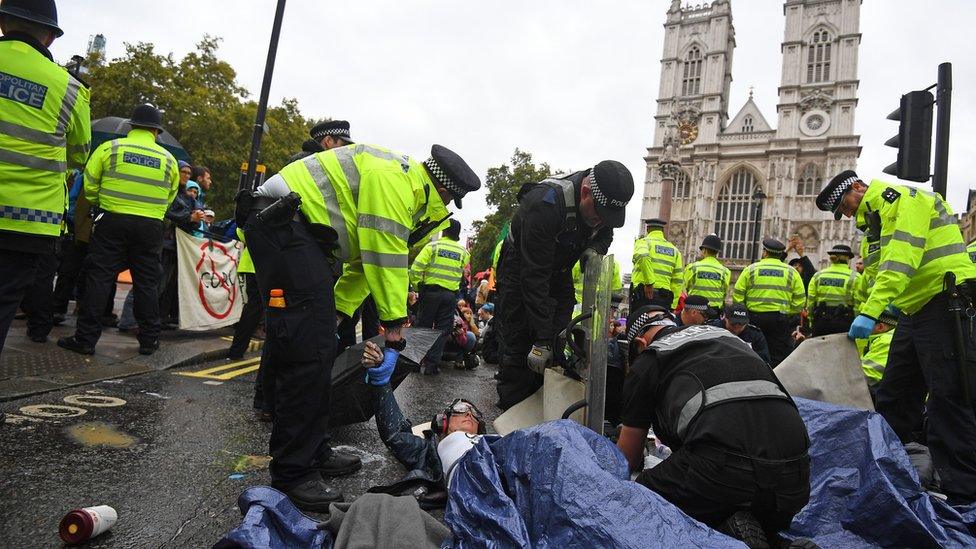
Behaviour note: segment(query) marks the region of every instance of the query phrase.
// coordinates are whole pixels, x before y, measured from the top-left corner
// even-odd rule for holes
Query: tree
[[[484,218],[473,223],[475,235],[471,253],[471,263],[473,272],[482,271],[491,265],[492,253],[499,239],[503,226],[510,220],[518,205],[518,192],[526,183],[537,183],[551,176],[554,172],[546,162],[536,166],[532,161],[532,155],[516,148],[510,161],[511,166],[505,164],[488,170],[486,178],[487,195],[486,200],[489,206],[494,206],[496,210]]]
[[[206,198],[209,207],[215,210],[219,218],[230,217],[242,167],[248,157],[257,103],[248,99],[248,91],[236,82],[236,72],[230,64],[217,58],[219,38],[204,36],[195,49],[177,62],[171,54],[163,55],[156,52],[153,45],[145,43],[127,44],[125,56],[106,63],[92,63],[89,77],[92,88],[92,119],[110,116],[127,117],[136,104],[148,102],[163,110],[163,125],[184,147],[194,163],[210,167],[214,184]],[[306,138],[310,121],[302,115],[295,99],[284,99],[280,106],[269,107],[266,120],[267,132],[263,137],[260,162],[267,165],[268,175],[280,169]]]

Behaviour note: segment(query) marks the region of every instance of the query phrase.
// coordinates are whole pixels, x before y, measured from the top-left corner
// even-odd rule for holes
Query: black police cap
[[[841,244],[836,244],[832,249],[827,252],[828,255],[844,255],[852,259],[855,255],[850,246],[845,245]]]
[[[163,130],[161,123],[161,114],[159,110],[152,105],[147,103],[135,107],[129,120],[129,124],[134,127]]]
[[[744,325],[749,323],[749,316],[748,311],[744,305],[737,303],[726,306],[724,314],[725,318],[731,323],[737,325]]]
[[[708,299],[703,296],[691,294],[687,296],[684,301],[684,307],[689,309],[698,310],[704,312],[708,311],[709,307]]]
[[[718,235],[714,234],[710,234],[705,236],[699,248],[711,250],[716,252],[720,252],[722,248],[722,243],[721,239]]]
[[[461,223],[457,220],[453,218],[449,220],[449,226],[442,230],[443,235],[450,238],[454,240],[459,240],[460,236],[461,228]]]
[[[351,144],[352,142],[350,128],[350,122],[343,120],[332,120],[319,123],[312,127],[310,131],[310,136],[317,141],[321,141],[324,137],[329,136],[340,138]]]
[[[0,14],[9,16],[41,25],[47,27],[58,37],[62,36],[64,32],[58,25],[57,7],[54,0],[2,0],[0,3]]]
[[[653,218],[645,220],[645,227],[657,227],[662,228],[666,226],[668,222],[662,219],[658,218]]]
[[[817,208],[823,211],[833,212],[835,220],[839,220],[842,214],[837,210],[841,203],[845,194],[850,190],[852,184],[856,181],[860,181],[858,175],[852,170],[844,170],[832,178],[830,182],[821,190],[816,200]]]
[[[773,238],[765,238],[762,243],[764,249],[770,252],[780,254],[785,253],[786,246],[778,240]]]
[[[634,189],[633,177],[629,171],[622,163],[612,160],[604,160],[599,163],[590,171],[590,186],[597,212],[603,224],[612,228],[618,228],[623,226],[625,221],[625,207],[633,195]]]
[[[470,167],[458,154],[439,144],[434,144],[431,149],[431,157],[424,161],[424,165],[432,176],[436,183],[446,188],[453,196],[456,207],[461,208],[461,199],[468,193],[480,189],[481,185],[480,179]]]

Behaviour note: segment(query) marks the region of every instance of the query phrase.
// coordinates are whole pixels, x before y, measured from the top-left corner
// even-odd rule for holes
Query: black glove
[[[582,269],[586,268],[588,260],[591,258],[598,258],[602,255],[592,248],[586,248],[583,252],[580,258],[580,264]]]

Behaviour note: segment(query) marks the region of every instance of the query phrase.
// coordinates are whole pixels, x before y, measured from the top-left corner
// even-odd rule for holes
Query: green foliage
[[[520,189],[525,183],[537,183],[551,176],[554,172],[546,162],[536,166],[532,161],[532,154],[516,149],[510,161],[511,165],[505,164],[488,170],[486,178],[487,195],[486,199],[489,206],[495,206],[495,211],[484,218],[473,223],[475,235],[471,251],[471,263],[473,272],[482,271],[491,265],[491,256],[503,227],[511,218],[518,205],[517,196]]]
[[[211,168],[213,185],[207,196],[208,205],[222,218],[231,217],[242,164],[248,160],[257,103],[248,99],[248,91],[237,83],[234,67],[217,57],[219,38],[205,36],[194,50],[177,62],[171,54],[160,55],[151,43],[126,44],[125,56],[108,62],[92,63],[89,80],[92,87],[92,119],[110,116],[127,117],[138,103],[149,102],[163,110],[163,125],[183,145],[194,163]],[[267,132],[262,139],[259,161],[267,166],[268,174],[278,171],[307,138],[310,121],[301,114],[296,99],[285,99],[279,106],[269,107],[266,120]]]

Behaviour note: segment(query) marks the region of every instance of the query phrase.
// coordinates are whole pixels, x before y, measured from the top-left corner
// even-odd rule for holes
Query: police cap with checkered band
[[[310,136],[317,141],[321,141],[324,137],[329,136],[340,138],[350,144],[354,143],[351,138],[350,123],[344,120],[333,120],[322,122],[313,126],[310,132]]]
[[[839,220],[843,214],[838,210],[845,194],[850,190],[853,183],[861,179],[853,170],[844,170],[832,178],[819,194],[816,200],[817,208],[823,211],[833,212],[835,220]]]
[[[628,169],[621,163],[613,160],[604,160],[596,165],[590,172],[590,187],[597,212],[604,225],[613,228],[623,227],[625,220],[625,209],[634,192],[634,185],[632,176]]]
[[[424,164],[435,183],[445,187],[453,196],[456,207],[461,208],[461,199],[468,193],[480,189],[481,183],[479,178],[466,162],[457,154],[444,146],[436,144],[431,147],[431,157],[426,160]]]

